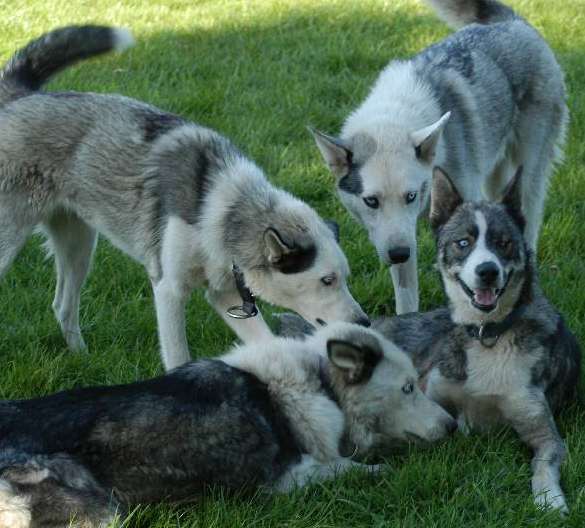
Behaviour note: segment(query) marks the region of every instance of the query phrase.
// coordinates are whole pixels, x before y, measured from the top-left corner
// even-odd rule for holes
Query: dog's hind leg
[[[36,223],[26,215],[20,214],[20,211],[15,211],[13,207],[7,207],[0,199],[0,278],[6,272],[22,248],[27,239],[32,232]]]
[[[0,528],[29,528],[31,525],[31,519],[30,498],[27,496],[19,495],[9,481],[0,478]]]
[[[409,260],[405,263],[391,266],[390,271],[394,288],[396,303],[396,314],[399,315],[412,312],[417,312],[419,308],[418,275],[416,249],[411,254]]]
[[[563,102],[549,108],[542,108],[536,104],[524,110],[518,129],[517,165],[523,165],[522,209],[526,220],[525,238],[530,248],[536,251],[539,233],[542,222],[548,183],[555,164],[562,158],[562,147],[564,143],[565,130],[568,122],[568,112]]]
[[[59,211],[51,216],[49,220],[44,223],[44,229],[48,236],[50,248],[54,252],[57,275],[57,282],[53,306],[53,310],[62,330],[63,335],[69,348],[74,351],[83,350],[86,346],[79,325],[79,313],[80,291],[87,276],[97,241],[97,232],[72,212],[66,211]]]
[[[277,481],[273,487],[273,491],[286,493],[298,488],[314,483],[326,481],[353,469],[359,469],[372,473],[376,473],[380,471],[383,466],[377,465],[368,465],[355,462],[347,458],[340,458],[334,462],[326,463],[320,462],[311,455],[303,455],[301,461],[293,466]]]
[[[28,460],[5,468],[0,477],[0,528],[105,528],[121,514],[121,508],[112,495],[99,485],[90,472],[82,465],[65,455],[34,456]]]
[[[524,442],[533,450],[532,469],[532,489],[535,502],[538,506],[555,508],[566,514],[568,510],[560,483],[560,467],[565,457],[566,449],[564,443],[557,430],[554,419],[544,395],[540,394],[523,397],[514,396],[506,399],[503,405],[503,414]]]

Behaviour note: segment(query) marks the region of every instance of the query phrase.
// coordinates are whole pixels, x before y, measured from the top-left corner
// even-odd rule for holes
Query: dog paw
[[[551,509],[559,511],[562,515],[566,515],[570,513],[563,494],[560,490],[553,492],[547,490],[535,496],[535,502],[538,507],[544,509]]]

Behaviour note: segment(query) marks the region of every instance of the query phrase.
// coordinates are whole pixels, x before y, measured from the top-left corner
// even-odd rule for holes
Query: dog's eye
[[[336,280],[336,276],[333,274],[331,275],[330,275],[323,277],[320,279],[323,285],[327,286],[331,286],[335,281]]]
[[[414,384],[411,382],[407,383],[402,387],[402,392],[405,394],[411,394],[414,390]]]
[[[409,192],[405,195],[405,200],[407,204],[413,203],[417,196],[417,192],[413,191]]]
[[[369,207],[373,209],[377,209],[379,206],[379,202],[378,198],[374,196],[369,196],[371,197],[367,197],[363,198],[364,203]]]
[[[467,248],[470,244],[469,240],[465,238],[466,239],[463,239],[456,241],[456,245],[461,249],[463,249]]]
[[[509,251],[511,247],[511,241],[509,240],[502,240],[504,239],[497,241],[497,247],[503,251]]]

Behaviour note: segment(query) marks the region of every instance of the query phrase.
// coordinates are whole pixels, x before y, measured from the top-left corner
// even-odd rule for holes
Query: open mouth
[[[503,287],[499,289],[491,287],[489,288],[477,288],[473,289],[469,288],[461,278],[456,274],[456,278],[463,290],[470,299],[472,305],[476,308],[484,312],[492,312],[497,306],[499,299],[505,291],[508,285],[513,272],[511,270]]]

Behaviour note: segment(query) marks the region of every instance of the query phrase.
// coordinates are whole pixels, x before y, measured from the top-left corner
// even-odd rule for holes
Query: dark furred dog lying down
[[[262,488],[282,492],[315,480],[323,480],[354,467],[371,467],[352,461],[353,456],[382,451],[402,440],[436,441],[456,429],[456,422],[438,405],[424,396],[416,384],[417,373],[410,359],[393,344],[372,330],[344,322],[327,326],[303,342],[282,338],[256,345],[239,346],[218,359],[204,359],[187,364],[157,379],[121,386],[85,388],[30,400],[1,402],[0,407],[0,528],[66,527],[73,518],[73,527],[102,527],[132,504],[165,500],[192,500],[208,486],[218,485],[230,490]]]
[[[575,400],[580,376],[581,353],[578,342],[565,325],[561,316],[545,297],[538,286],[533,258],[523,237],[524,221],[521,211],[521,169],[508,188],[501,203],[464,202],[448,177],[439,168],[434,172],[431,205],[431,224],[437,237],[438,265],[450,306],[424,313],[413,313],[374,321],[374,327],[411,356],[426,388],[425,394],[458,418],[460,430],[483,429],[496,424],[509,424],[534,452],[532,487],[536,503],[566,511],[567,507],[560,484],[560,467],[565,455],[565,448],[552,415]],[[292,337],[312,332],[312,327],[296,315],[281,316],[281,333]]]

